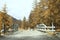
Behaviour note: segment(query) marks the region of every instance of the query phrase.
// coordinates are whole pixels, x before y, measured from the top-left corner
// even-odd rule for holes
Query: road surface
[[[36,31],[35,32],[33,31],[26,31],[22,32],[17,32],[12,35],[6,36],[4,37],[0,37],[0,40],[60,40],[60,37],[56,36],[52,36],[48,35],[44,34],[46,35],[43,34],[42,36],[42,33]],[[38,34],[40,33],[40,35]],[[33,34],[34,34],[34,35],[33,36]],[[20,36],[17,36],[18,35]],[[22,35],[23,35],[23,36],[22,37]]]

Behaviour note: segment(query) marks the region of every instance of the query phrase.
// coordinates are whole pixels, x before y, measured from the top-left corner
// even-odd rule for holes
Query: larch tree
[[[31,12],[29,18],[30,27],[33,29],[35,29],[36,25],[40,23],[41,18],[40,17],[40,13],[42,12],[42,8],[40,6],[40,1],[38,4],[36,0],[35,0],[35,4],[34,8]]]
[[[3,23],[2,20],[3,18],[1,14],[2,12],[0,10],[0,36],[1,36],[2,24]]]
[[[3,28],[0,30],[4,29],[4,33],[6,33],[8,30],[10,26],[11,28],[11,26],[13,22],[12,17],[7,14],[6,7],[6,3],[3,8],[3,9],[0,14],[1,15],[1,19],[0,17],[1,21],[0,24],[2,22],[1,26],[2,25],[1,27]]]
[[[39,23],[43,23],[47,25],[51,26],[51,25],[53,21],[53,24],[57,27],[59,27],[60,25],[60,0],[39,0],[41,1],[37,4],[39,5],[36,5],[36,6],[32,12],[31,13],[29,19],[30,17],[30,24],[32,25],[31,28],[33,25],[33,28],[35,23],[35,25]],[[38,16],[38,17],[37,18],[37,16]],[[38,20],[40,21],[37,21]]]
[[[44,20],[42,21],[47,25],[51,25],[53,21],[53,24],[57,27],[55,28],[60,28],[59,25],[60,27],[60,0],[41,0],[42,4],[44,10],[42,14],[43,14],[44,18],[43,16]]]

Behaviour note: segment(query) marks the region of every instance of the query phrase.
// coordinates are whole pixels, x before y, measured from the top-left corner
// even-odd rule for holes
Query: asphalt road
[[[32,36],[34,37],[30,36],[22,37],[18,38],[14,37],[0,37],[0,40],[60,40],[60,37],[56,36],[49,36],[45,35],[42,35],[38,36]]]

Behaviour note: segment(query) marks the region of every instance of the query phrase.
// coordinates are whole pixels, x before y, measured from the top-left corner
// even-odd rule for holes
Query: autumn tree
[[[60,26],[60,8],[59,5],[60,5],[60,0],[40,0],[40,2],[38,3],[38,5],[37,4],[33,11],[31,13],[29,18],[30,18],[30,23],[31,23],[31,25],[34,25],[34,24],[36,25],[37,24],[38,24],[38,22],[40,23],[43,23],[47,25],[51,25],[52,21],[53,23],[56,27],[59,27]],[[39,21],[36,20],[39,20]],[[37,23],[35,24],[35,23]],[[38,17],[37,17],[38,16]],[[40,19],[39,19],[40,18]],[[35,20],[35,21],[34,20]],[[39,22],[40,21],[40,22]],[[32,27],[32,26],[31,26]]]
[[[41,0],[44,11],[43,12],[43,17],[44,15],[43,19],[44,18],[43,22],[47,25],[51,25],[52,21],[53,23],[56,27],[56,28],[60,28],[59,25],[60,27],[60,6],[59,8],[60,2],[59,4],[60,0]],[[45,20],[45,21],[44,22],[44,20]]]
[[[0,36],[1,36],[2,24],[3,23],[2,20],[3,18],[1,14],[2,12],[0,10]]]
[[[11,25],[13,24],[13,20],[12,20],[12,17],[8,15],[6,10],[6,5],[4,5],[3,10],[0,13],[1,17],[0,17],[0,21],[1,21],[0,24],[1,24],[0,27],[2,27],[0,31],[3,29],[4,29],[4,33],[6,33],[8,31],[9,27],[11,27]],[[2,26],[1,25],[2,25]]]
[[[25,16],[21,22],[21,24],[20,28],[22,29],[26,29],[26,19]]]
[[[40,14],[42,11],[42,7],[41,9],[39,4],[40,2],[37,4],[37,1],[35,1],[35,5],[33,10],[31,12],[29,18],[30,27],[33,29],[37,26],[36,25],[40,23]]]

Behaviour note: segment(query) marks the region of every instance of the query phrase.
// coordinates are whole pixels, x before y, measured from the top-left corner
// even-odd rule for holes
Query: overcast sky
[[[27,19],[29,17],[30,11],[31,11],[33,6],[32,7],[33,3],[32,5],[33,1],[34,0],[0,0],[0,10],[2,10],[2,8],[6,2],[7,6],[7,8],[8,14],[12,16],[17,19],[23,19],[24,15]]]

